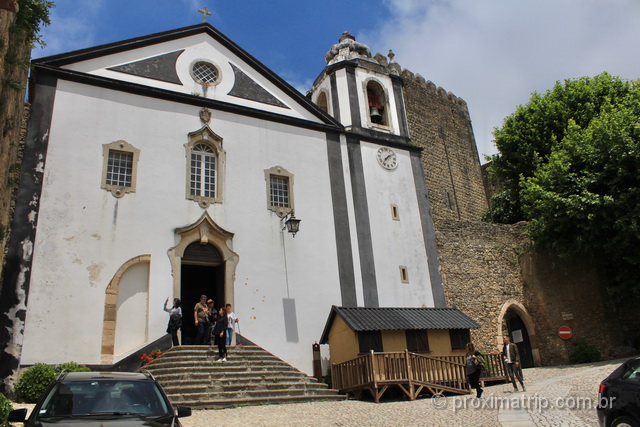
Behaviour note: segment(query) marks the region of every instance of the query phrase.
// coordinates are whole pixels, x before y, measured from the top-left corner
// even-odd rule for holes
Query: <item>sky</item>
[[[33,50],[33,58],[42,57],[197,24],[203,21],[197,10],[205,6],[213,14],[207,18],[208,22],[304,94],[325,66],[324,56],[346,29],[373,51],[385,54],[393,48],[396,63],[467,101],[480,158],[497,153],[491,132],[521,104],[526,104],[534,90],[541,93],[552,88],[556,81],[600,74],[605,71],[628,79],[640,79],[640,0],[284,0],[54,0],[56,6],[51,11],[51,25],[42,28],[41,35],[47,46]]]

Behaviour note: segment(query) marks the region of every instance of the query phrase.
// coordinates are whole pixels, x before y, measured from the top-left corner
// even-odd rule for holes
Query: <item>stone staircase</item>
[[[252,345],[228,347],[228,362],[217,362],[217,349],[205,346],[180,346],[171,348],[160,357],[142,368],[151,372],[162,386],[173,404],[189,406],[193,409],[216,409],[240,406],[305,402],[321,400],[342,400],[347,398],[336,390],[329,389],[326,384],[320,383],[258,346]]]

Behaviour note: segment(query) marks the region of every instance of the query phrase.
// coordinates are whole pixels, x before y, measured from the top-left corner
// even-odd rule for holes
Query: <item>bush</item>
[[[7,418],[9,414],[9,413],[12,409],[12,406],[8,399],[2,394],[0,394],[0,427],[7,427],[11,425],[7,422]]]
[[[588,363],[596,362],[600,361],[600,352],[592,345],[582,338],[575,339],[575,347],[570,351],[569,358],[571,364]]]
[[[77,364],[78,363],[71,361],[73,362],[69,362],[58,365],[56,369],[56,373],[59,373],[65,370],[72,372],[89,372],[92,370],[91,369],[85,366],[81,366]]]
[[[14,389],[15,396],[22,401],[29,403],[36,403],[39,398],[46,390],[49,385],[56,377],[56,371],[53,366],[41,363],[37,363],[24,371],[21,375]]]
[[[14,389],[14,392],[17,398],[27,403],[35,403],[46,390],[50,383],[64,370],[75,372],[90,372],[90,368],[79,365],[74,361],[61,364],[56,367],[42,363],[38,363],[25,370],[21,375]]]

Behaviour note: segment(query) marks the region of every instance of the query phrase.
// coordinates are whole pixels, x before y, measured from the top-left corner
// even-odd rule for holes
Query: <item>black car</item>
[[[597,412],[600,425],[604,427],[640,427],[640,357],[628,360],[620,366],[601,383],[599,388]]]
[[[115,425],[124,426],[181,426],[177,418],[191,416],[191,408],[179,406],[174,409],[162,388],[150,373],[100,372],[63,372],[56,379],[39,400],[28,419],[26,419],[27,409],[19,409],[10,411],[8,422],[23,422],[27,426],[41,426],[54,425],[59,427],[68,425],[81,426]]]

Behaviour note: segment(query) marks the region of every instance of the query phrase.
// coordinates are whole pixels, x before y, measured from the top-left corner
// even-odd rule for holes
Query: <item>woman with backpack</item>
[[[483,392],[480,383],[480,378],[484,365],[484,361],[480,352],[476,351],[475,350],[473,343],[467,343],[466,348],[465,371],[471,388],[475,388],[477,393],[476,397],[480,398]]]

